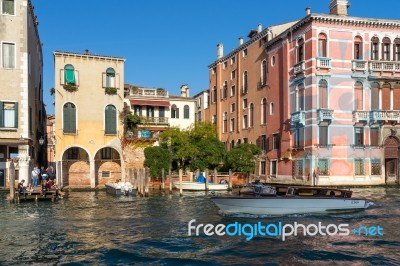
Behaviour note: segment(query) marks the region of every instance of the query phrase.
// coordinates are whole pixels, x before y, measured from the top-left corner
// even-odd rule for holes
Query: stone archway
[[[122,180],[122,173],[121,160],[120,155],[117,150],[111,147],[104,147],[97,151],[95,158],[95,182],[96,186],[103,185],[109,182],[115,182],[118,180]]]
[[[83,149],[78,147],[71,147],[65,151],[62,158],[62,176],[61,178],[62,186],[81,187],[87,187],[91,185],[90,178],[90,165],[89,156],[87,152]]]
[[[392,136],[390,136],[385,140],[384,144],[384,148],[385,168],[385,180],[386,184],[391,184],[400,182],[399,181],[399,141],[396,137]]]

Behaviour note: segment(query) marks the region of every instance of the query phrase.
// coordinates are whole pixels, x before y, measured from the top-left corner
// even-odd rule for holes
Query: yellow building
[[[61,186],[80,187],[95,187],[125,177],[121,143],[121,138],[123,134],[123,125],[119,115],[124,105],[124,58],[90,54],[87,50],[84,54],[54,51],[55,71],[55,108],[56,126],[55,130],[56,152],[56,167],[57,181]]]

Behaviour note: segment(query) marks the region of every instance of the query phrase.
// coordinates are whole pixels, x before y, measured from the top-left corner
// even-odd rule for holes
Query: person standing
[[[47,182],[48,176],[47,172],[42,165],[40,172],[41,174],[41,181],[42,193],[44,194],[47,189]]]
[[[32,180],[31,184],[32,182],[32,187],[33,189],[38,186],[38,178],[40,171],[36,165],[34,168],[34,170],[33,168],[31,175],[32,173]]]

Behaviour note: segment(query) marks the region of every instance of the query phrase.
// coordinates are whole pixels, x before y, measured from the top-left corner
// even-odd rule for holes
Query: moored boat
[[[130,182],[118,182],[116,183],[107,183],[105,184],[106,190],[106,192],[110,194],[119,196],[120,195],[134,195],[136,194],[136,190],[135,190]]]
[[[343,213],[361,211],[373,205],[373,203],[364,198],[351,198],[352,194],[350,190],[327,188],[323,188],[304,186],[286,186],[282,185],[270,186],[266,186],[259,184],[246,186],[237,196],[218,196],[210,198],[218,206],[223,213],[230,214],[273,215],[303,214],[314,213]]]
[[[182,181],[182,190],[193,191],[205,191],[206,189],[206,184],[203,182],[186,181]],[[228,190],[228,184],[224,183],[222,184],[208,183],[208,189],[211,191],[219,191]],[[173,183],[175,188],[179,189],[180,187],[179,181],[174,181]]]

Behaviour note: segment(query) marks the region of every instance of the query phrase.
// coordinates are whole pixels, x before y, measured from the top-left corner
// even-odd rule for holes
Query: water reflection
[[[70,263],[93,264],[127,264],[131,263],[178,264],[261,264],[272,263],[329,265],[333,263],[356,264],[395,264],[400,258],[398,252],[400,244],[399,222],[400,214],[400,190],[396,188],[368,188],[354,190],[354,196],[367,197],[376,203],[375,207],[364,212],[343,215],[296,215],[284,217],[275,217],[221,216],[218,209],[204,193],[186,193],[182,198],[175,191],[172,195],[153,190],[150,198],[131,197],[114,197],[103,192],[71,192],[61,200],[54,203],[48,202],[23,202],[16,204],[9,204],[6,200],[6,193],[0,193],[0,229],[2,233],[0,237],[0,264],[29,264],[33,263],[46,264]],[[384,227],[384,237],[341,236],[304,236],[290,237],[285,243],[278,237],[257,237],[247,242],[244,237],[210,237],[203,235],[192,237],[187,236],[187,222],[196,218],[197,223],[226,224],[238,221],[243,224],[261,221],[265,223],[275,223],[279,222],[308,224],[320,221],[324,224],[348,223],[351,227],[377,225]]]

